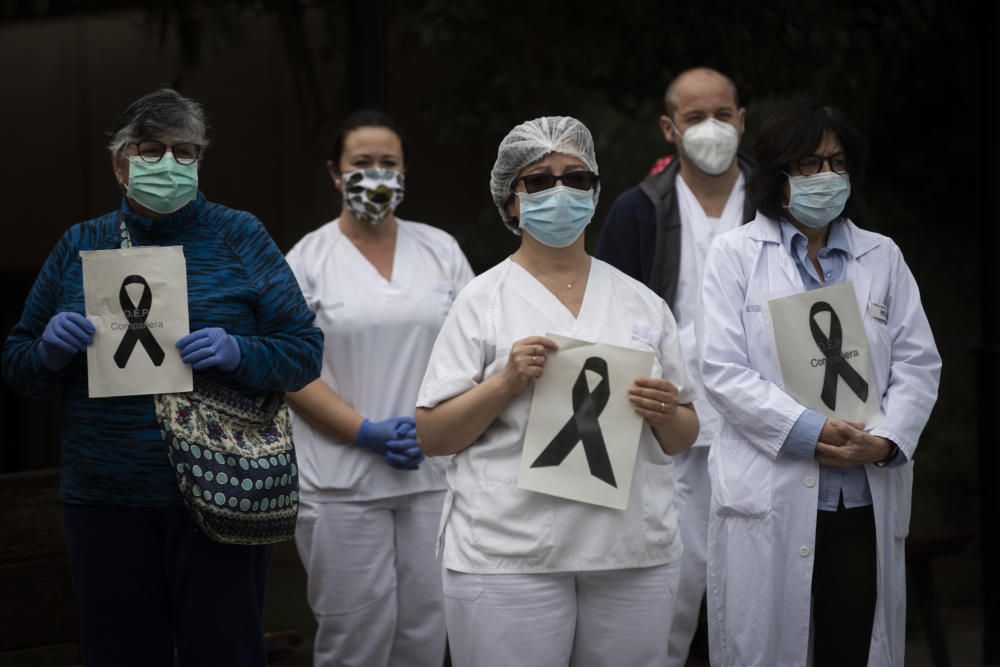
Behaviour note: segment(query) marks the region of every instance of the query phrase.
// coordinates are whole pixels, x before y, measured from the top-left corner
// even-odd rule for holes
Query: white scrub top
[[[701,356],[696,326],[701,299],[705,261],[709,248],[716,237],[743,224],[745,191],[745,178],[741,172],[730,194],[720,218],[709,217],[680,174],[676,180],[676,190],[681,223],[681,260],[674,314],[678,322],[681,347],[687,366],[687,372],[693,387],[698,393],[695,404],[700,423],[699,436],[694,446],[709,446],[721,424],[721,418],[705,396],[701,373]]]
[[[346,402],[371,421],[414,415],[417,394],[434,341],[456,295],[474,275],[455,239],[442,230],[427,225],[399,220],[391,280],[386,280],[341,231],[337,219],[304,236],[286,256],[325,339],[322,379]],[[302,497],[315,500],[371,500],[445,488],[444,474],[445,460],[426,459],[415,472],[392,469],[383,459],[350,443],[340,442],[316,430],[293,412],[292,419]]]
[[[516,488],[533,386],[520,393],[472,446],[453,456],[447,472],[449,490],[442,518],[444,567],[468,573],[534,573],[634,568],[664,564],[679,558],[681,549],[673,500],[674,470],[672,459],[662,452],[648,424],[643,425],[627,510],[620,511]],[[513,342],[529,336],[549,333],[652,351],[656,355],[652,376],[667,378],[679,388],[681,403],[690,403],[694,394],[688,385],[674,318],[663,300],[645,286],[603,262],[593,258],[580,315],[575,319],[556,297],[521,266],[508,259],[470,282],[455,302],[435,344],[417,403],[419,407],[432,407],[471,388],[505,368]]]

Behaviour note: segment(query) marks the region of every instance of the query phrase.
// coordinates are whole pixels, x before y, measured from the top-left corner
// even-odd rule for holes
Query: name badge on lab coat
[[[153,246],[111,250],[81,251],[86,316],[95,326],[94,343],[87,348],[89,398],[183,392],[192,390],[192,368],[182,362],[174,343],[189,332],[186,263],[181,246],[158,247]]]
[[[768,301],[777,352],[786,392],[801,404],[828,416],[865,423],[869,428],[881,421],[880,402],[870,365],[868,342],[853,286],[849,281]]]
[[[561,348],[547,359],[543,376],[535,382],[522,455],[518,487],[546,494],[622,510],[626,509],[643,422],[633,409],[628,397],[628,389],[637,377],[651,375],[654,353],[547,334]]]

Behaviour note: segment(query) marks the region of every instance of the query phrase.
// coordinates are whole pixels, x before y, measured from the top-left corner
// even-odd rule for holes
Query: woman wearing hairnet
[[[505,225],[522,239],[517,252],[468,284],[455,302],[435,344],[417,403],[417,428],[422,449],[430,456],[455,454],[447,472],[449,489],[442,520],[445,610],[453,661],[459,667],[494,665],[659,665],[666,656],[665,620],[671,617],[681,548],[672,498],[674,479],[670,454],[686,450],[695,440],[699,426],[684,372],[674,319],[664,302],[646,287],[586,253],[583,232],[593,215],[600,187],[592,138],[585,125],[570,117],[545,117],[519,124],[502,140],[491,176],[491,191]],[[534,380],[543,375],[547,356],[559,349],[546,332],[654,352],[653,377],[638,377],[628,391],[634,410],[645,419],[627,509],[622,511],[519,489],[517,481]]]

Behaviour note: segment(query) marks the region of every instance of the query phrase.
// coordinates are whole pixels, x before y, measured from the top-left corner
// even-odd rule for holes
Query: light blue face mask
[[[160,214],[170,214],[182,208],[197,196],[198,186],[198,161],[188,165],[178,163],[171,152],[167,151],[160,160],[154,163],[149,163],[136,156],[129,156],[129,177],[126,191],[127,196],[145,208]]]
[[[552,188],[534,193],[517,193],[520,203],[519,226],[542,244],[550,247],[561,248],[569,246],[578,239],[593,217],[595,208],[592,190],[582,190],[565,186],[557,186]]]
[[[842,213],[851,192],[851,183],[848,175],[831,172],[822,172],[808,176],[789,176],[790,193],[789,202],[786,207],[797,221],[811,228],[822,228],[838,217]]]

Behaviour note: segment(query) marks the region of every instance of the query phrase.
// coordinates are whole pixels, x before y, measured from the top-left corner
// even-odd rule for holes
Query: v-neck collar
[[[514,279],[514,285],[525,298],[546,312],[551,314],[554,322],[562,331],[555,331],[569,335],[581,335],[593,322],[590,312],[593,302],[599,299],[597,292],[599,284],[595,276],[601,269],[599,261],[592,257],[580,310],[576,316],[559,300],[557,296],[527,269],[508,257]]]
[[[360,263],[369,274],[369,278],[384,288],[389,295],[407,293],[411,280],[413,269],[412,263],[413,253],[409,251],[410,239],[401,221],[397,219],[396,233],[391,270],[389,280],[384,277],[347,234],[343,230],[338,219],[338,231],[356,256]]]

